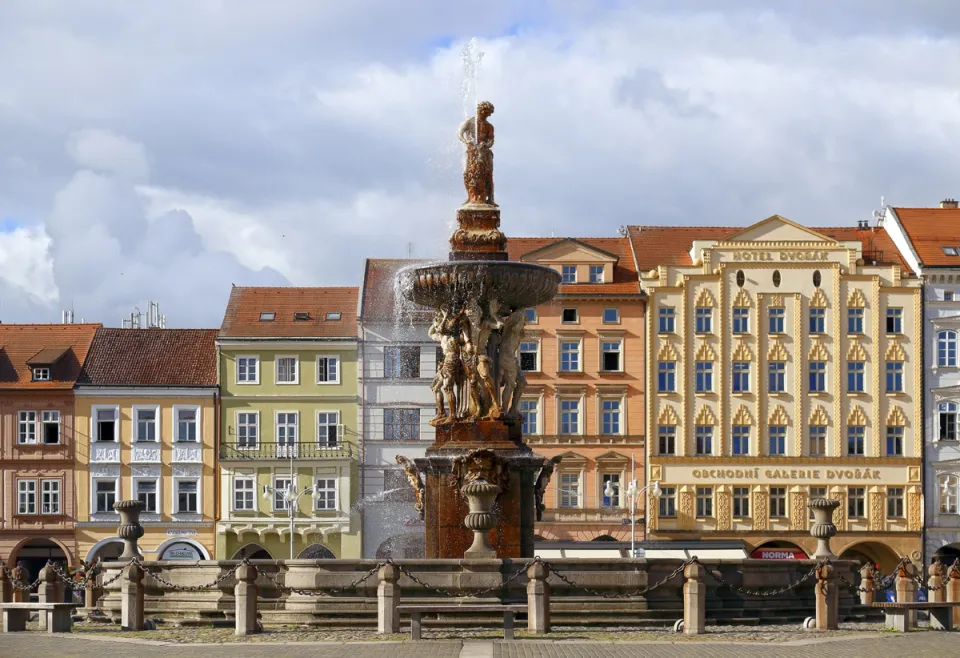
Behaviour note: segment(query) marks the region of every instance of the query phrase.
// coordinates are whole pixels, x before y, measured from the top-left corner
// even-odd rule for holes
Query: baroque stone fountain
[[[519,402],[526,383],[520,370],[519,345],[525,328],[525,309],[548,301],[556,295],[561,276],[551,268],[507,260],[506,238],[500,230],[500,209],[494,200],[493,161],[494,128],[488,120],[494,109],[490,102],[480,102],[475,116],[461,123],[458,137],[466,146],[464,181],[468,197],[457,211],[457,227],[450,239],[450,260],[402,269],[397,276],[400,292],[409,300],[436,310],[428,335],[440,344],[444,356],[431,387],[436,399],[436,440],[416,463],[398,456],[417,495],[417,507],[425,521],[426,537],[425,555],[429,558],[533,557],[535,523],[543,509],[543,495],[556,462],[534,455],[522,440]]]

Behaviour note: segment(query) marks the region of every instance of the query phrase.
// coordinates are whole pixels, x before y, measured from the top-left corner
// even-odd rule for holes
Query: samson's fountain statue
[[[450,238],[451,250],[448,261],[406,268],[398,274],[400,291],[407,299],[435,310],[429,336],[439,343],[443,354],[432,388],[436,398],[436,440],[415,464],[398,456],[417,495],[417,506],[426,523],[426,558],[532,557],[534,553],[534,523],[543,509],[543,495],[556,461],[535,456],[522,440],[519,401],[526,384],[519,364],[519,345],[525,328],[525,309],[549,301],[556,295],[561,276],[555,270],[532,264],[508,261],[505,236],[500,230],[500,209],[494,201],[493,164],[494,127],[487,121],[495,108],[488,102],[480,102],[475,116],[462,123],[458,136],[467,148],[464,181],[468,197],[457,213],[458,227]]]

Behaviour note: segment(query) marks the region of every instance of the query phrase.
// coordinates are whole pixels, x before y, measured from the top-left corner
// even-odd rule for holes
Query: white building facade
[[[936,208],[914,208],[888,207],[884,209],[883,225],[909,265],[922,279],[924,290],[923,307],[925,457],[924,461],[925,535],[924,545],[925,561],[929,562],[935,555],[950,563],[960,555],[960,427],[960,357],[958,351],[960,332],[960,211],[956,200],[946,199]]]
[[[364,558],[415,558],[424,556],[424,523],[414,506],[414,492],[396,458],[401,455],[412,460],[424,456],[426,448],[434,442],[434,429],[429,423],[435,413],[434,398],[430,386],[436,372],[437,344],[426,335],[431,315],[427,311],[395,298],[394,280],[398,270],[422,261],[397,259],[367,259],[359,306],[360,353],[358,370],[360,377],[361,491],[358,507],[364,529],[363,554]]]

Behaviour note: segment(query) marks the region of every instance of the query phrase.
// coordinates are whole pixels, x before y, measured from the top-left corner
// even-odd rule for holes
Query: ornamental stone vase
[[[144,534],[144,530],[139,521],[139,516],[145,508],[144,503],[138,500],[127,500],[114,503],[114,509],[120,514],[120,522],[117,532],[118,537],[124,541],[124,550],[117,560],[129,560],[135,558],[142,558],[137,542]]]
[[[469,511],[464,520],[464,526],[475,533],[473,542],[463,556],[467,558],[486,558],[493,559],[497,557],[495,549],[488,542],[488,531],[497,526],[497,518],[492,509],[493,503],[500,490],[498,485],[480,479],[463,485],[461,491],[468,499]]]
[[[818,543],[814,558],[838,559],[836,555],[831,551],[829,544],[830,538],[837,534],[837,529],[833,521],[833,514],[841,502],[835,499],[817,498],[811,500],[808,504],[814,515],[814,522],[810,531],[811,536],[817,539]]]

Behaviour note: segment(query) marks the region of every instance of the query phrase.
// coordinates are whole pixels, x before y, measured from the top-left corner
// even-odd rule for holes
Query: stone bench
[[[906,632],[913,629],[913,623],[910,619],[910,611],[926,610],[930,613],[930,624],[932,629],[952,631],[952,609],[960,606],[960,602],[874,602],[871,607],[882,609],[885,615],[885,627],[901,632]]]
[[[528,609],[526,605],[501,605],[491,604],[459,605],[455,604],[443,605],[430,604],[426,605],[401,605],[397,607],[399,613],[409,613],[411,617],[411,640],[421,640],[422,614],[463,613],[503,613],[504,639],[509,640],[514,639],[514,614],[520,612],[524,612]]]
[[[51,633],[61,633],[72,632],[72,618],[73,610],[80,606],[76,603],[1,603],[0,608],[2,612],[3,633],[25,631],[27,622],[31,612],[37,611],[42,615],[46,615],[46,632]]]

